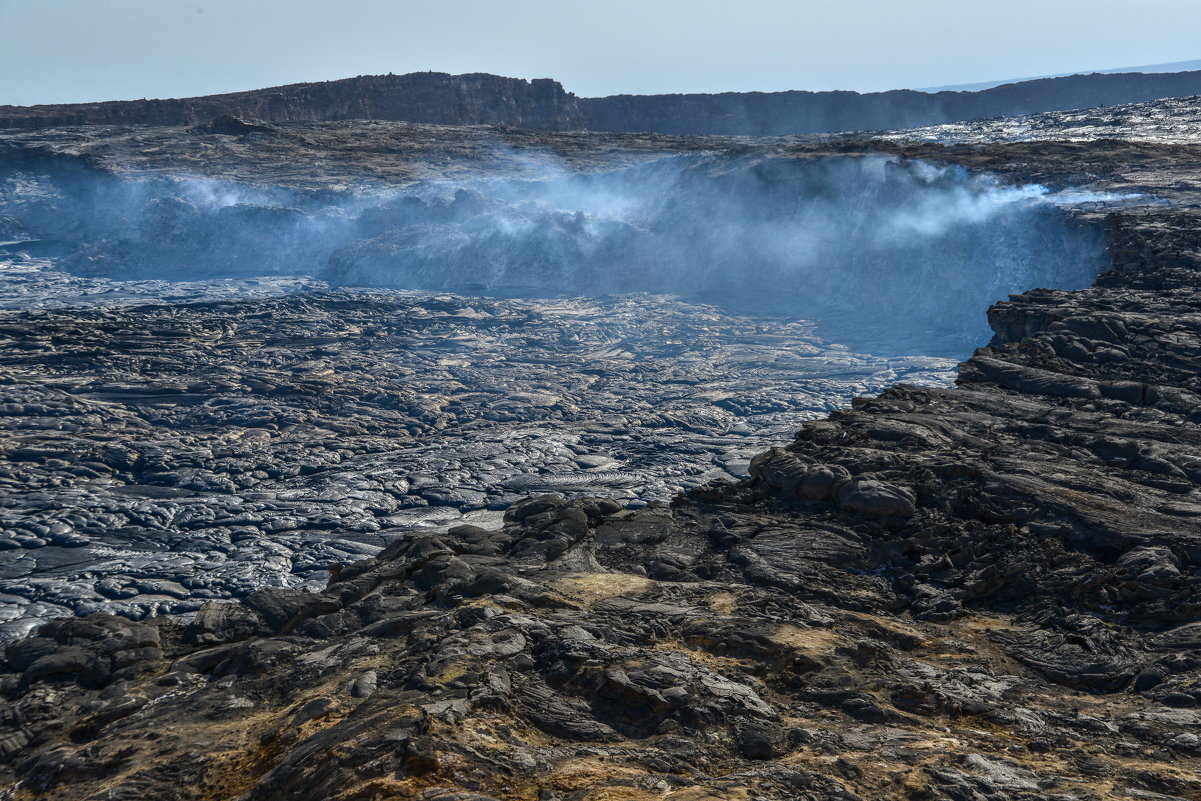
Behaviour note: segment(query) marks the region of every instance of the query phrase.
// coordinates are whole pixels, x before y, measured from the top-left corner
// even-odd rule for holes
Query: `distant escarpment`
[[[536,129],[565,130],[581,128],[576,97],[565,92],[558,82],[547,79],[528,81],[485,74],[450,75],[442,73],[417,73],[406,75],[363,76],[330,82],[304,83],[251,91],[182,99],[120,101],[22,107],[0,106],[0,127],[34,128],[73,125],[186,125],[222,116],[249,117],[275,122],[375,119],[455,125],[500,124]]]
[[[581,130],[681,134],[770,135],[906,128],[966,120],[1095,107],[1201,94],[1201,71],[1164,74],[1129,73],[1080,75],[1019,82],[976,92],[925,92],[902,90],[875,93],[791,91],[707,94],[621,95],[599,98],[579,98],[552,79],[523,80],[484,74],[451,75],[431,72],[402,75],[367,76],[184,99],[140,100],[18,107],[0,105],[0,127],[31,128],[72,125],[186,125],[228,115],[278,122],[372,119],[454,125],[494,124],[555,131]]]

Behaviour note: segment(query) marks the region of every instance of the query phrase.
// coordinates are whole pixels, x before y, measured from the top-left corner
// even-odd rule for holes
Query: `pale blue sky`
[[[0,0],[0,105],[195,95],[378,73],[419,71],[490,72],[522,78],[554,77],[578,95],[840,88],[865,91],[964,83],[1201,58],[1201,0],[777,0],[609,0],[585,3],[563,0],[153,0]]]

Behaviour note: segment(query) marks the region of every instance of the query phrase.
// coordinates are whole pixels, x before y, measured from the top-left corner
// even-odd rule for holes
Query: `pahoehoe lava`
[[[375,123],[252,124],[231,134],[186,128],[70,129],[0,134],[8,247],[0,328],[0,475],[5,594],[18,635],[41,615],[75,611],[8,645],[0,674],[0,776],[8,799],[425,799],[429,801],[729,799],[1176,799],[1201,797],[1201,232],[1199,103],[1179,100],[1040,117],[1026,140],[998,121],[818,142],[556,133]],[[1099,276],[1002,298],[986,312],[993,337],[958,367],[943,354],[838,346],[842,314],[812,321],[662,295],[488,297],[445,286],[393,289],[330,288],[325,272],[164,276],[135,265],[141,251],[77,228],[49,244],[36,220],[72,199],[74,182],[218,178],[340,203],[355,184],[475,182],[505,160],[517,173],[551,153],[572,173],[595,177],[687,158],[713,174],[798,175],[824,164],[885,163],[1057,196],[1034,245]],[[968,260],[985,252],[961,240],[953,246]]]

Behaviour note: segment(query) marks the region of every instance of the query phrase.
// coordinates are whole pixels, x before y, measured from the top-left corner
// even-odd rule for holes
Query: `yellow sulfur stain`
[[[786,646],[794,648],[811,657],[818,657],[825,656],[833,652],[843,640],[836,632],[828,629],[810,628],[801,627],[789,624],[783,624],[771,635],[774,641]]]
[[[644,593],[655,585],[654,581],[644,577],[622,573],[578,573],[559,579],[551,583],[554,588],[565,595],[578,601],[588,604],[614,597]]]
[[[729,615],[737,611],[739,604],[739,598],[735,594],[728,592],[720,592],[710,597],[707,602],[708,606],[714,611],[720,614]]]
[[[646,776],[647,772],[623,766],[610,764],[600,759],[592,758],[569,760],[560,766],[549,779],[549,785],[557,790],[569,792],[587,789],[602,783],[609,784],[616,780],[632,780]]]

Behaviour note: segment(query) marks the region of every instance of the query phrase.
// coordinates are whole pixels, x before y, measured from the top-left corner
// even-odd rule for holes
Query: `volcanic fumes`
[[[1099,233],[1073,223],[1050,191],[1038,185],[1013,186],[963,169],[879,156],[796,159],[734,156],[673,156],[622,170],[584,174],[557,169],[549,160],[518,178],[502,174],[460,183],[440,181],[344,194],[243,186],[193,178],[137,179],[47,172],[10,174],[0,187],[8,227],[43,245],[52,241],[69,269],[92,276],[157,278],[307,274],[341,286],[455,291],[498,296],[595,295],[641,292],[669,294],[725,306],[740,312],[815,319],[829,337],[869,351],[963,355],[989,339],[983,311],[991,303],[1032,287],[1079,288],[1087,285],[1104,263]]]

